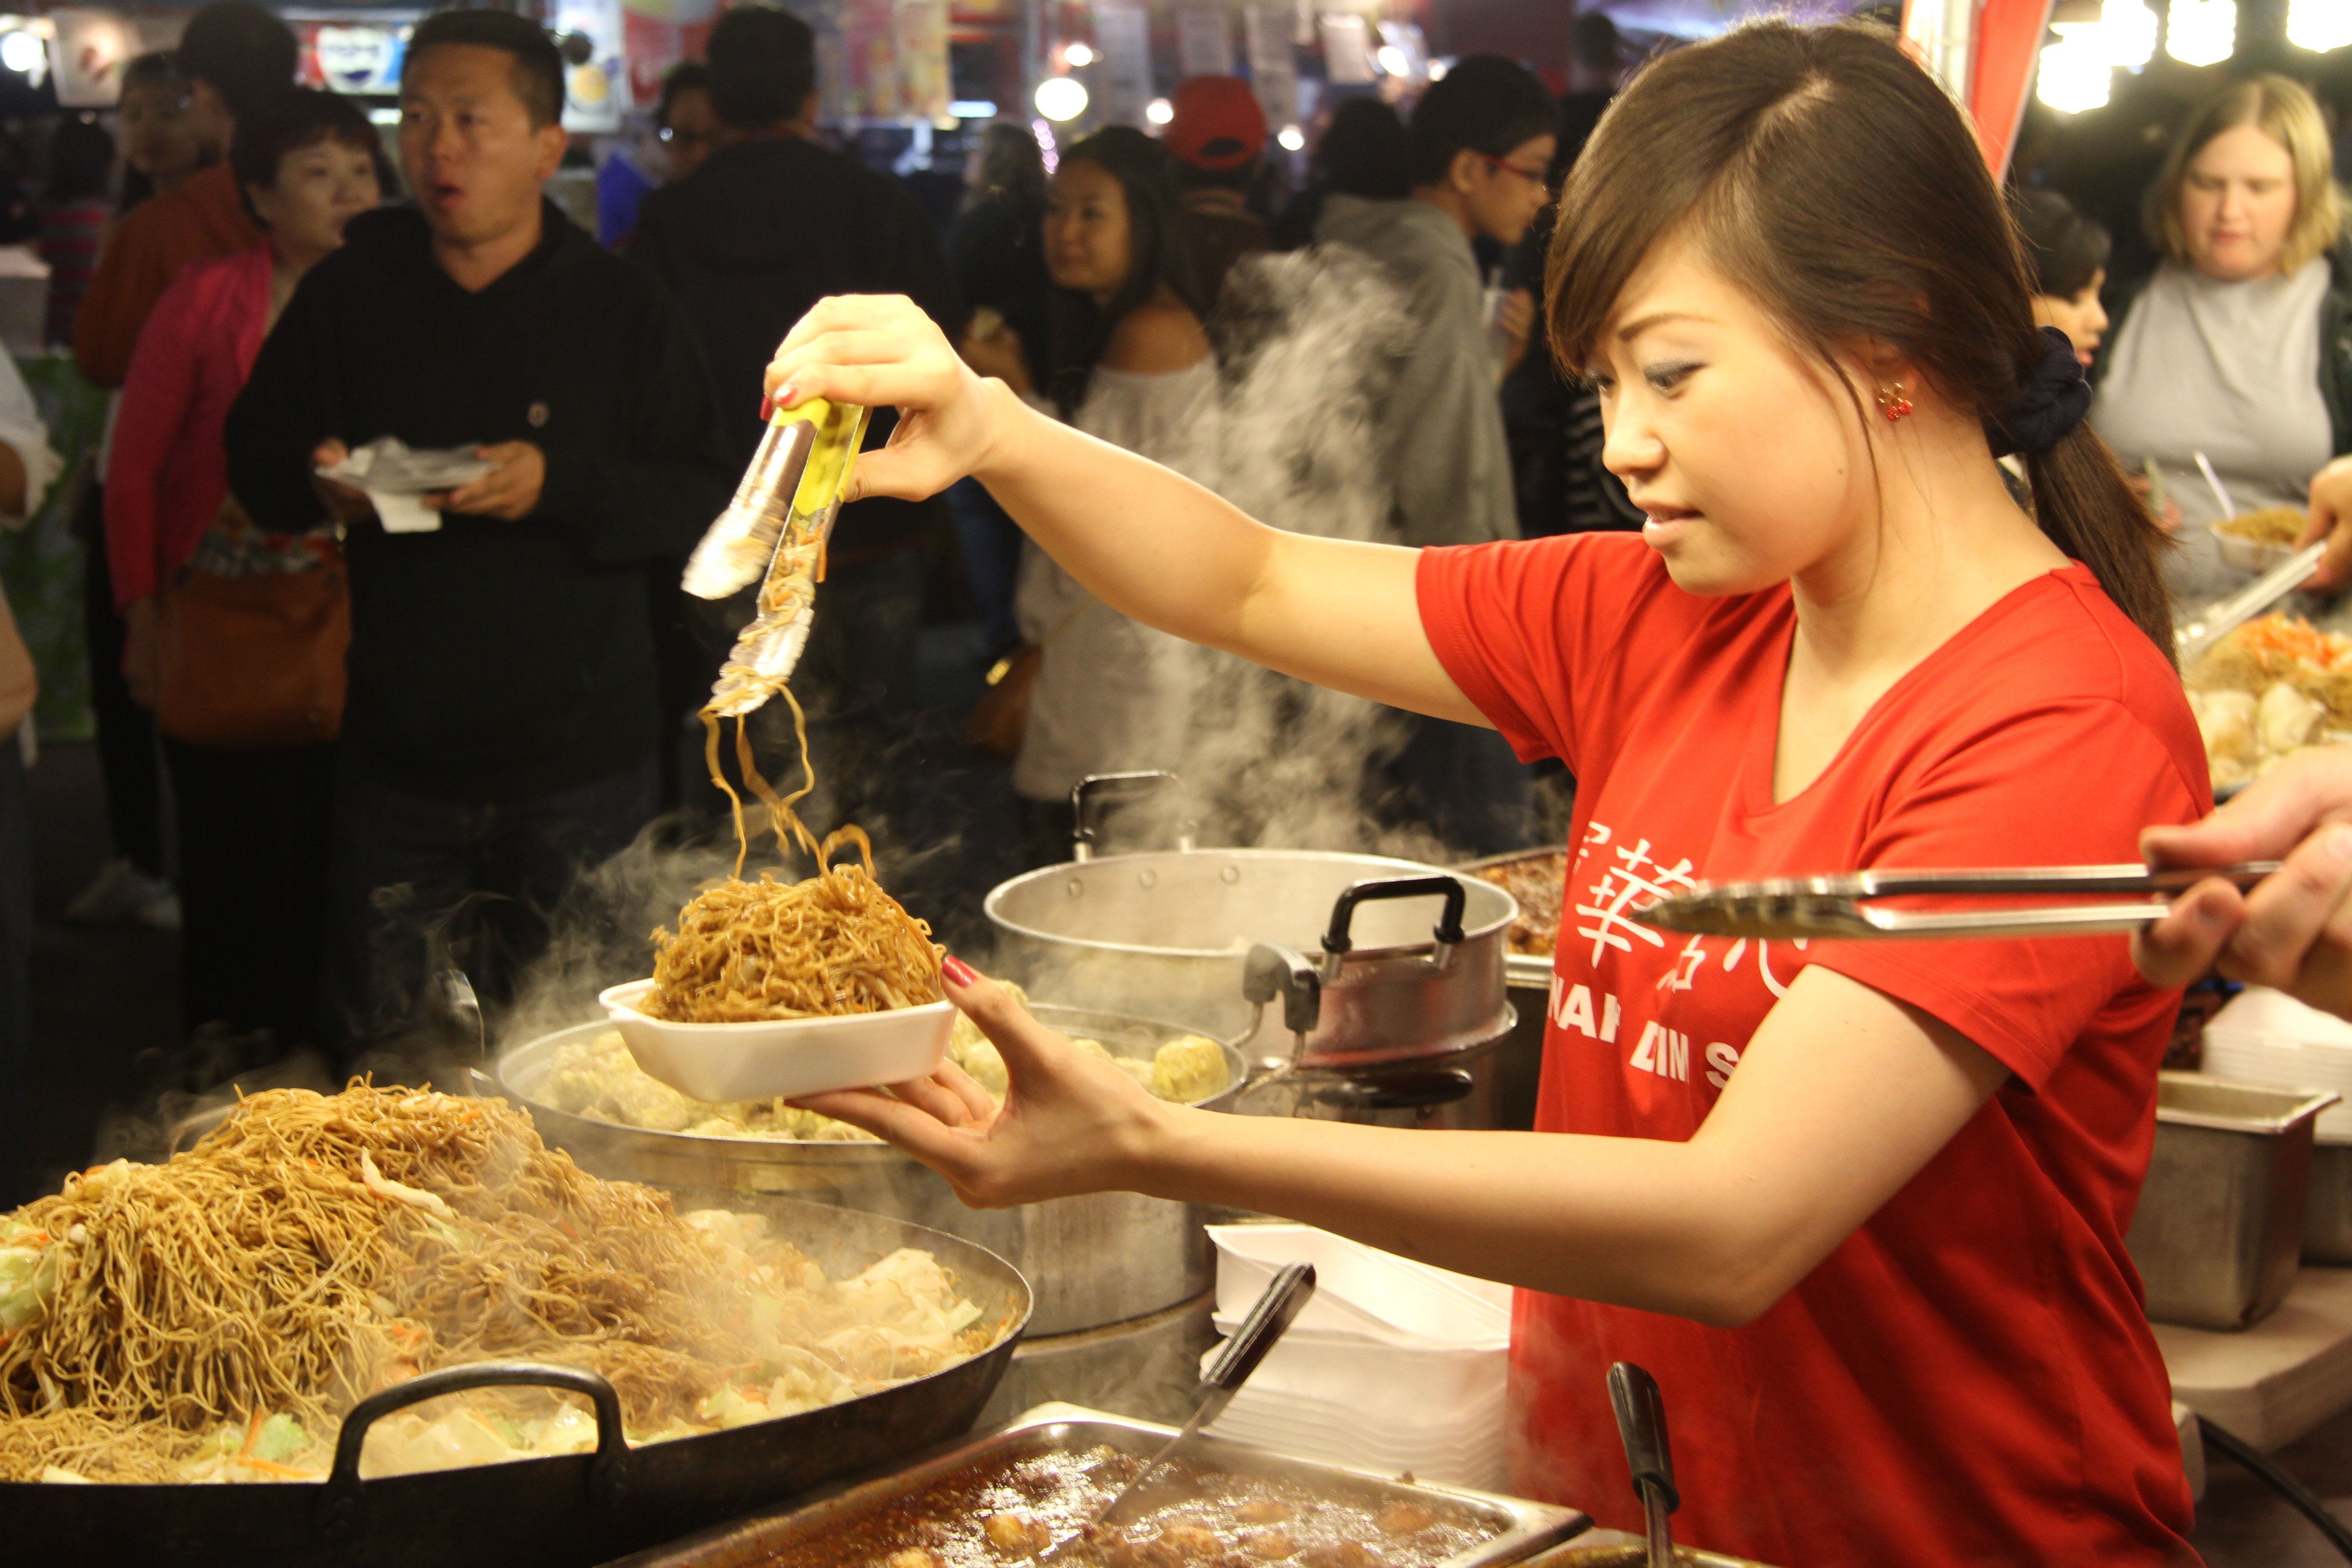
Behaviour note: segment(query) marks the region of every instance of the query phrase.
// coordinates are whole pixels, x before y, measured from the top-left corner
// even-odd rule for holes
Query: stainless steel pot
[[[983,908],[1001,935],[999,967],[1069,1003],[1177,1019],[1223,1038],[1244,1037],[1250,1055],[1292,1055],[1302,1068],[1359,1069],[1426,1061],[1487,1048],[1510,1028],[1505,992],[1505,936],[1517,906],[1502,889],[1415,862],[1370,855],[1217,847],[1087,858],[1026,874],[992,889]],[[1265,1018],[1267,1005],[1280,1000],[1283,1013]]]
[[[1034,1285],[1032,1335],[1056,1335],[1147,1316],[1200,1295],[1213,1285],[1213,1253],[1205,1235],[1205,1209],[1123,1192],[1089,1194],[997,1210],[966,1208],[944,1180],[890,1145],[867,1142],[775,1141],[699,1136],[623,1126],[558,1110],[538,1098],[559,1047],[608,1031],[610,1024],[593,1022],[503,1052],[477,1087],[522,1103],[548,1144],[566,1150],[583,1169],[605,1178],[637,1181],[673,1190],[686,1205],[757,1208],[769,1196],[834,1205],[900,1218],[960,1237],[1003,1257]],[[1055,1029],[1145,1051],[1189,1031],[1178,1026],[1080,1009],[1039,1005],[1032,1011]],[[1226,1089],[1199,1103],[1207,1110],[1229,1110],[1242,1089],[1245,1064],[1239,1051],[1224,1043],[1231,1080]]]

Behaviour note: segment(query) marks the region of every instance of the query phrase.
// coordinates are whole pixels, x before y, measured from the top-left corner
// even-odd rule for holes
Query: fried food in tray
[[[1450,1512],[1438,1504],[1345,1492],[1285,1478],[1242,1475],[1178,1464],[1150,1486],[1139,1512],[1065,1549],[1054,1561],[1069,1568],[1220,1568],[1230,1563],[1293,1564],[1297,1568],[1433,1568],[1493,1537],[1494,1524],[1466,1510]],[[1142,1468],[1143,1460],[1104,1445],[1003,1458],[973,1467],[890,1502],[817,1539],[794,1543],[791,1560],[797,1568],[993,1568],[1033,1559],[1083,1527]]]
[[[57,1482],[260,1482],[322,1479],[345,1412],[370,1392],[440,1367],[489,1360],[536,1359],[593,1369],[614,1384],[631,1442],[684,1437],[826,1406],[946,1368],[1002,1338],[930,1253],[905,1247],[839,1280],[770,1233],[764,1218],[714,1210],[679,1215],[661,1192],[587,1176],[504,1102],[360,1084],[331,1097],[292,1089],[256,1094],[194,1148],[158,1166],[120,1161],[68,1178],[63,1189],[0,1219],[0,1480]],[[540,1391],[481,1391],[402,1411],[370,1428],[362,1475],[394,1474],[585,1451],[596,1443],[593,1417]]]
[[[2248,623],[2228,636],[2183,675],[2204,743],[2215,790],[2242,785],[2302,747],[2352,740],[2352,637],[2317,630],[2300,618],[2274,614]]]
[[[1562,907],[1567,858],[1564,850],[1536,853],[1475,868],[1474,875],[1507,891],[1517,901],[1519,911],[1507,934],[1510,953],[1548,958],[1554,955]]]

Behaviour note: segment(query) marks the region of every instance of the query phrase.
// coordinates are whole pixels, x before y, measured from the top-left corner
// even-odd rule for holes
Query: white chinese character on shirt
[[[1593,940],[1591,962],[1597,965],[1607,946],[1631,952],[1633,935],[1657,948],[1664,945],[1661,933],[1633,921],[1622,912],[1633,900],[1664,898],[1675,888],[1688,889],[1696,885],[1687,858],[1668,868],[1653,858],[1646,837],[1633,846],[1618,845],[1614,855],[1622,865],[1610,868],[1587,889],[1592,903],[1576,905],[1573,912],[1596,923],[1577,928],[1577,934]]]

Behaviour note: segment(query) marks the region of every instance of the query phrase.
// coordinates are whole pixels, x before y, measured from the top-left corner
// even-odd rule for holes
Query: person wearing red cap
[[[1198,279],[1212,307],[1221,293],[1225,276],[1241,258],[1274,249],[1270,225],[1246,206],[1244,196],[1255,174],[1268,132],[1263,112],[1245,81],[1229,75],[1188,78],[1178,85],[1171,101],[1173,114],[1163,134],[1163,144],[1177,162],[1187,233]]]

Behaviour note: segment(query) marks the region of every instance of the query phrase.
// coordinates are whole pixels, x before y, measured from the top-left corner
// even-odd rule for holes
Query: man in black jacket
[[[715,372],[725,430],[739,461],[747,463],[761,435],[761,374],[784,335],[818,300],[835,293],[907,293],[954,337],[964,325],[964,309],[940,242],[911,196],[894,180],[811,140],[817,108],[813,36],[806,24],[782,9],[743,6],[724,12],[709,39],[707,58],[719,144],[690,175],[645,197],[627,255],[661,279],[683,305]],[[889,810],[887,784],[896,772],[882,757],[912,711],[922,578],[919,537],[945,516],[937,500],[917,503],[877,498],[845,508],[835,528],[810,644],[792,684],[809,717],[820,792],[804,809],[818,831]],[[777,755],[790,744],[789,721],[780,704],[762,715],[761,752],[791,776],[798,757]],[[886,439],[892,416],[876,410],[867,446]]]
[[[540,194],[562,153],[561,58],[540,26],[506,12],[436,14],[417,28],[404,64],[400,151],[417,205],[365,215],[350,225],[346,245],[309,274],[266,344],[226,429],[233,489],[262,528],[299,532],[330,514],[347,524],[353,620],[331,869],[339,1018],[362,1043],[408,1021],[432,936],[481,934],[467,955],[496,1001],[546,935],[542,918],[579,868],[623,847],[656,809],[656,747],[665,743],[648,611],[647,563],[676,561],[726,503],[735,471],[698,346],[674,304],[641,273],[607,255]],[[313,468],[383,435],[418,447],[476,447],[495,471],[425,502],[442,516],[428,531],[387,532],[362,493],[313,479]]]

